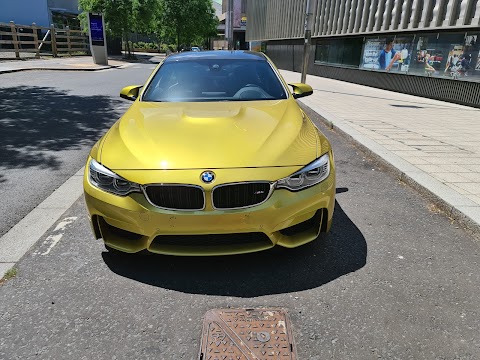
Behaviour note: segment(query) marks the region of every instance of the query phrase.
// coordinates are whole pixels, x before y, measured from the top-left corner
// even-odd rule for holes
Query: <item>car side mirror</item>
[[[136,85],[132,86],[128,86],[123,88],[120,93],[120,97],[131,101],[135,101],[137,98],[142,87],[141,85]]]
[[[313,90],[311,86],[306,84],[300,83],[292,83],[288,85],[291,86],[293,90],[292,96],[296,99],[302,97],[308,96],[312,94],[313,94]]]

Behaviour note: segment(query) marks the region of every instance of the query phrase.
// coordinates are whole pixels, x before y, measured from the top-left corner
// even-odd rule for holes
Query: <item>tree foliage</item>
[[[218,24],[218,20],[215,15],[215,10],[213,9],[211,0],[185,0],[181,1],[175,0],[162,0],[156,18],[156,33],[164,38],[169,40],[178,46],[182,44],[187,45],[203,43],[206,38],[216,35],[216,28]]]
[[[89,12],[104,14],[106,27],[107,32],[114,36],[121,37],[125,40],[130,56],[130,51],[128,39],[131,32],[150,32],[153,26],[154,14],[155,12],[151,9],[155,9],[159,0],[79,0],[79,7],[84,11],[81,15],[82,23],[86,24],[87,18],[86,14]]]
[[[161,42],[190,45],[203,43],[205,39],[216,34],[217,19],[210,0],[79,0],[79,6],[83,11],[81,17],[84,25],[86,25],[87,12],[104,13],[106,29],[110,35],[121,37],[128,43],[129,33],[134,32],[147,35],[155,34]]]

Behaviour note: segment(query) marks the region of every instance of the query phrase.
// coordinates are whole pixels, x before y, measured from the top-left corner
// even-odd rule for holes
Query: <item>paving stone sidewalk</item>
[[[478,230],[480,226],[480,109],[358,85],[340,81],[308,75],[306,82],[314,88],[314,94],[299,100],[317,113],[328,122],[345,133],[398,170],[405,178],[420,186],[442,202],[449,215],[474,227]],[[281,70],[281,74],[287,82],[300,82],[300,73]]]

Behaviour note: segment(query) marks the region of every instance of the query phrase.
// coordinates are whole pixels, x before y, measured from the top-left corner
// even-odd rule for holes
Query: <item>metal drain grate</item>
[[[217,309],[206,312],[204,320],[200,351],[198,359],[203,360],[229,359],[240,360],[265,360],[278,359],[293,360],[297,359],[290,323],[286,311],[281,309]]]

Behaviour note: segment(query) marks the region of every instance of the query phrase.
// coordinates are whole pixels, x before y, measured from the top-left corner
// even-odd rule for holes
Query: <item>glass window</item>
[[[468,33],[466,37],[464,32],[460,33],[443,33],[418,36],[415,45],[417,55],[413,66],[409,70],[410,74],[448,78],[455,80],[463,80],[480,81],[480,67],[478,61],[480,48],[477,40],[480,33]]]
[[[316,47],[315,62],[320,62],[327,63],[328,61],[328,56],[329,46],[327,42],[325,41],[318,41]]]
[[[318,41],[316,45],[315,62],[320,63],[325,63],[335,65],[342,65],[350,67],[359,67],[363,38],[348,38],[342,39],[336,38],[334,39],[323,39]]]
[[[480,32],[468,32],[465,41],[464,55],[467,62],[466,66],[467,70],[464,78],[474,81],[480,81]]]
[[[284,88],[267,61],[235,59],[190,59],[188,60],[167,62],[162,65],[147,88],[142,101],[177,102],[227,101],[272,100],[288,98]]]
[[[439,36],[442,41],[442,45],[448,52],[448,58],[445,65],[445,75],[457,80],[480,81],[480,61],[479,59],[480,45],[478,41],[480,33],[467,33],[465,37],[464,34],[457,34],[457,37]]]
[[[330,64],[342,64],[343,45],[343,41],[341,40],[333,40],[329,45],[328,57],[327,62]]]
[[[338,65],[347,67],[357,67],[368,70],[388,71],[388,72],[447,78],[468,81],[480,81],[480,32],[451,32],[435,33],[420,33],[416,35],[379,36],[362,38],[324,39],[318,40],[316,45],[315,62]]]
[[[357,67],[360,65],[360,61],[362,53],[363,38],[346,38],[345,41],[344,47],[343,60],[342,64],[348,66]]]

